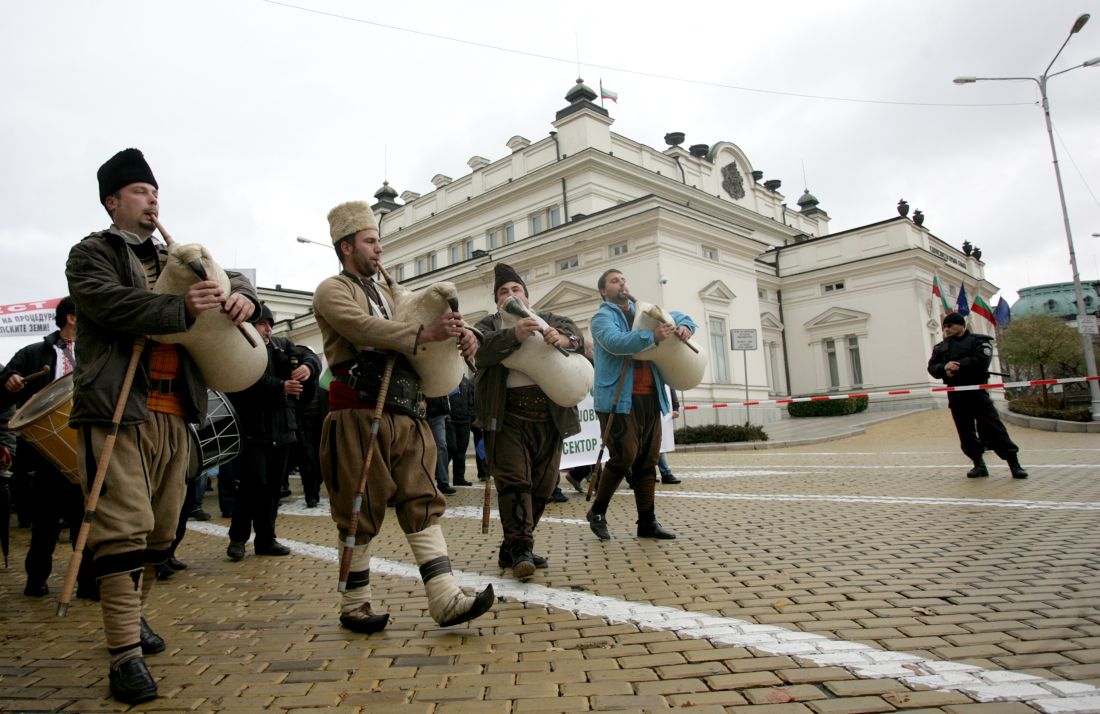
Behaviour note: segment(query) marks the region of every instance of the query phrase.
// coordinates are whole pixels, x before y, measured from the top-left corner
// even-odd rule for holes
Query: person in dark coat
[[[449,414],[447,422],[447,436],[448,454],[451,464],[452,486],[470,486],[473,484],[465,479],[466,456],[469,445],[472,424],[476,417],[474,403],[474,385],[471,379],[464,375],[458,388],[449,397]]]
[[[1011,440],[986,390],[976,390],[948,392],[948,403],[963,453],[973,461],[973,468],[966,473],[969,478],[989,477],[989,473],[983,458],[986,449],[992,450],[1008,464],[1012,478],[1025,480],[1030,474],[1021,466],[1018,456],[1019,449]],[[967,386],[985,384],[989,377],[989,366],[993,357],[992,337],[967,331],[964,317],[957,313],[950,313],[944,317],[942,325],[944,340],[934,346],[927,368],[929,374],[944,381],[948,386]]]
[[[257,555],[286,556],[291,551],[276,540],[275,523],[290,444],[297,440],[296,401],[311,398],[320,370],[320,359],[307,347],[295,345],[289,338],[273,336],[274,315],[264,304],[254,325],[267,346],[268,364],[263,376],[250,388],[228,395],[238,415],[242,438],[241,453],[234,462],[237,484],[227,557],[237,562],[245,556],[245,544],[253,530],[255,534],[254,549]]]

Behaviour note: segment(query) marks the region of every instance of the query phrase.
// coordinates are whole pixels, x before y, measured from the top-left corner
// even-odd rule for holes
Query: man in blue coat
[[[632,330],[635,317],[635,304],[629,292],[625,276],[618,269],[604,271],[596,284],[603,301],[590,323],[595,349],[595,407],[604,432],[611,421],[610,434],[605,435],[609,458],[603,470],[595,502],[587,515],[593,533],[602,540],[611,539],[605,516],[611,499],[623,478],[630,476],[638,514],[637,537],[672,539],[677,535],[663,529],[655,518],[655,499],[656,468],[661,440],[661,415],[670,411],[663,378],[652,361],[633,361],[632,356],[666,339],[679,339],[686,342],[696,330],[696,325],[690,317],[678,312],[670,312],[676,325],[664,324],[652,330]]]

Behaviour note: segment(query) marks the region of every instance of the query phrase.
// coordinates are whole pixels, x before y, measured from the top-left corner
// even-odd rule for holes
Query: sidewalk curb
[[[760,441],[756,442],[742,442],[678,445],[675,451],[684,453],[701,452],[715,452],[753,450],[763,450],[815,444],[847,438],[864,434],[867,427],[920,412],[925,409],[900,411],[895,413],[886,413],[880,417],[863,423],[859,426],[836,432],[828,435],[798,439]]]

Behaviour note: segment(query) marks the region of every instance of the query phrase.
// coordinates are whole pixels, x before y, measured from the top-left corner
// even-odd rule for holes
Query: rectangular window
[[[718,252],[716,248],[710,246],[702,245],[702,257],[707,260],[716,261],[718,260]]]
[[[530,232],[532,236],[543,231],[544,227],[543,223],[544,219],[542,214],[535,214],[530,217]]]
[[[397,266],[395,278],[396,282],[402,282],[405,277],[405,265],[402,263]]]
[[[767,298],[767,293],[766,289],[758,289],[758,299],[762,300],[766,300]]]
[[[858,340],[856,336],[853,335],[848,337],[849,361],[851,365],[852,377],[852,382],[853,386],[858,386],[863,384],[862,370],[860,356]]]
[[[427,272],[427,264],[426,257],[422,256],[415,259],[415,275],[420,275]]]
[[[489,250],[492,250],[500,246],[500,229],[493,229],[488,232],[488,242]]]
[[[505,243],[506,245],[511,244],[515,241],[514,225],[510,223],[506,225],[505,224],[504,229]]]
[[[429,260],[430,270],[436,270],[438,266],[437,265],[437,253],[431,253]]]
[[[548,212],[549,224],[551,228],[561,225],[561,216],[559,208],[556,206],[551,206]]]
[[[458,243],[449,246],[448,251],[449,264],[453,265],[459,263],[462,259],[462,245]]]
[[[717,317],[708,317],[708,327],[712,365],[713,383],[730,384],[729,366],[727,357],[726,336],[727,332],[725,320]]]
[[[474,248],[473,245],[474,243],[473,238],[467,238],[464,243],[464,253],[463,258],[468,259],[473,257]]]
[[[628,245],[627,241],[622,243],[610,246],[610,256],[613,257],[624,255],[628,252]]]
[[[831,339],[826,339],[824,343],[826,362],[828,371],[829,389],[838,389],[840,385],[839,380],[838,360],[836,350],[835,340]]]
[[[557,264],[559,272],[563,272],[577,267],[579,263],[577,256],[573,256],[562,260],[559,260]]]
[[[823,293],[829,293],[841,291],[845,290],[845,283],[842,281],[833,283],[823,285]]]

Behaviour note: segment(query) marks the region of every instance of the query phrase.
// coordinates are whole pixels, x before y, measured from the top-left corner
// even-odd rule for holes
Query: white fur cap
[[[334,245],[343,238],[367,229],[378,229],[377,221],[369,203],[362,201],[351,201],[340,204],[331,209],[327,216],[330,226],[330,235]]]

